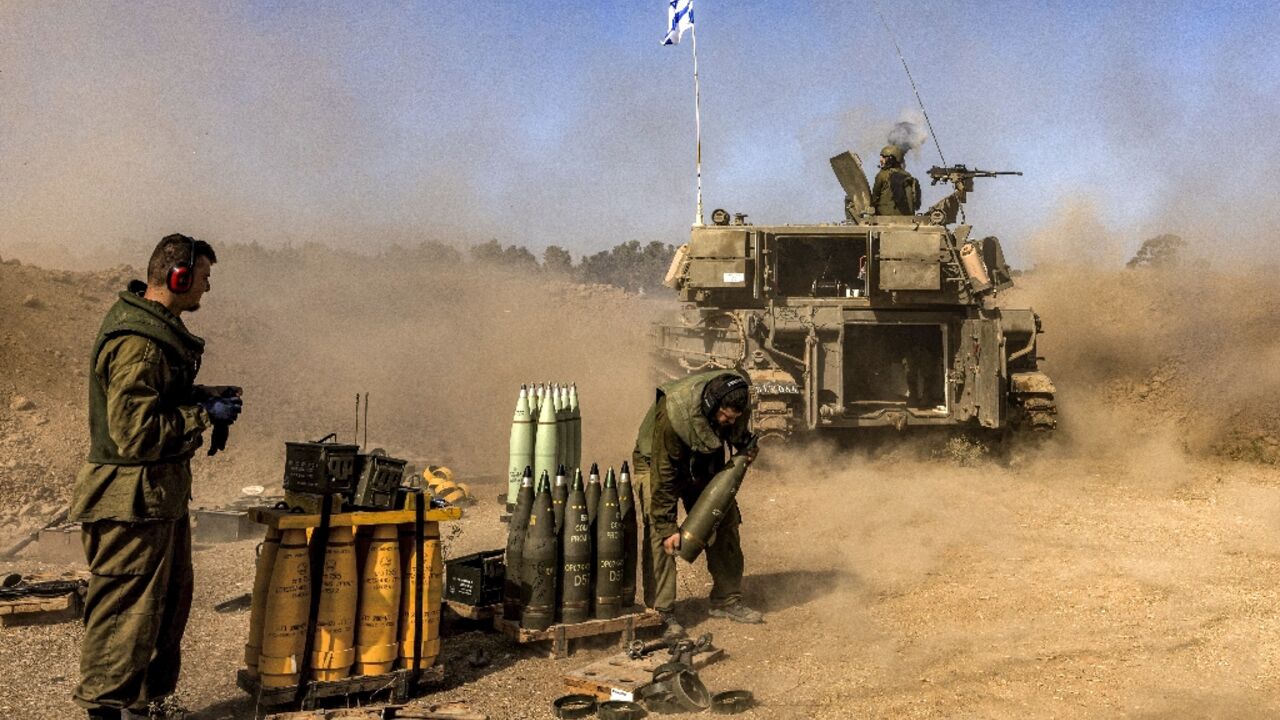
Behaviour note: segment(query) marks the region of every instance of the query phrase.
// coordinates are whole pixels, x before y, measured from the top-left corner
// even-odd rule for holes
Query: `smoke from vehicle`
[[[904,155],[920,148],[928,140],[928,134],[925,129],[925,120],[922,114],[914,110],[905,110],[900,120],[894,124],[887,137],[887,142],[902,149]]]

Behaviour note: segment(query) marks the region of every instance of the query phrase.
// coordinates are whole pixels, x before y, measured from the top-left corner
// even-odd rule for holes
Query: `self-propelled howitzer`
[[[832,167],[845,191],[845,221],[825,224],[767,226],[747,223],[745,215],[715,211],[712,225],[694,227],[689,243],[678,249],[666,280],[684,304],[677,316],[654,324],[652,329],[658,376],[665,379],[713,367],[738,368],[752,380],[753,431],[766,438],[831,428],[946,426],[996,429],[1015,428],[1046,430],[1055,427],[1054,385],[1038,367],[1037,341],[1042,321],[1032,310],[999,307],[995,297],[1014,283],[997,237],[974,238],[971,224],[955,224],[974,178],[1006,174],[954,166],[930,170],[931,179],[952,184],[955,191],[920,215],[874,215],[865,174],[856,155],[845,153],[832,159]]]

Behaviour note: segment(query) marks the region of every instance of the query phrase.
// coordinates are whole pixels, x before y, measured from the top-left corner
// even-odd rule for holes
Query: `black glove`
[[[224,423],[215,422],[211,434],[210,443],[207,455],[211,456],[215,455],[218,451],[225,449],[229,435],[229,425]]]

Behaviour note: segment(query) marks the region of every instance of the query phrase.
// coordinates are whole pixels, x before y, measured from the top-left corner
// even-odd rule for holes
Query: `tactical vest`
[[[162,305],[129,292],[121,292],[118,299],[104,319],[91,353],[89,380],[89,421],[91,438],[88,460],[92,463],[115,465],[136,463],[119,457],[117,446],[108,431],[106,389],[97,373],[98,358],[105,344],[111,339],[128,334],[140,335],[154,341],[167,358],[171,374],[159,400],[161,410],[170,410],[189,402],[202,356],[205,341],[189,332],[179,318]],[[160,462],[170,462],[184,458],[161,458]]]
[[[709,380],[726,373],[741,374],[731,370],[716,369],[673,380],[657,388],[655,402],[665,396],[667,418],[677,436],[695,452],[704,454],[714,452],[722,448],[724,441],[715,431],[702,412],[701,404],[703,392]],[[640,431],[636,447],[644,457],[650,457],[654,415],[654,408],[652,405]],[[747,413],[739,422],[745,427]]]

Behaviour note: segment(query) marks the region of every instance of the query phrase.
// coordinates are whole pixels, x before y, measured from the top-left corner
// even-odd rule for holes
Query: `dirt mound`
[[[89,347],[115,288],[121,287],[135,273],[124,267],[90,273],[76,273],[26,266],[12,260],[0,264],[0,312],[6,320],[0,326],[0,499],[0,541],[42,518],[52,517],[63,504],[87,446],[87,429],[84,421]]]

